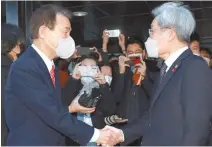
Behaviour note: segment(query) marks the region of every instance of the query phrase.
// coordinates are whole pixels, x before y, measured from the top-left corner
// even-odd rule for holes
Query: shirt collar
[[[40,56],[46,65],[48,69],[49,73],[51,71],[52,67],[54,64],[53,60],[51,60],[39,49],[33,44],[32,45],[32,46],[34,49]]]
[[[179,49],[175,52],[171,54],[165,62],[165,63],[167,66],[166,72],[168,72],[169,69],[176,60],[184,51],[188,49],[188,46],[184,47]]]

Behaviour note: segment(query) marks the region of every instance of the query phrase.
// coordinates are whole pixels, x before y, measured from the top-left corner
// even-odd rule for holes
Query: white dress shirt
[[[179,49],[175,52],[170,55],[166,61],[165,59],[165,63],[167,66],[166,72],[168,72],[168,71],[172,65],[181,54],[188,49],[188,46],[184,47],[180,49]]]
[[[39,49],[33,44],[32,45],[32,46],[34,49],[40,56],[43,60],[46,65],[49,72],[51,71],[52,67],[54,64],[53,60],[51,60]]]
[[[46,65],[47,68],[49,72],[50,72],[52,68],[52,64],[53,66],[54,64],[53,60],[51,60],[39,49],[33,44],[32,45],[32,46],[34,49],[40,56]],[[94,134],[91,139],[90,142],[96,142],[98,139],[100,135],[100,130],[99,130],[95,128],[94,129]]]

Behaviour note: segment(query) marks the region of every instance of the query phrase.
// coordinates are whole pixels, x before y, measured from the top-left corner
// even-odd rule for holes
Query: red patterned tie
[[[55,82],[55,76],[54,65],[52,65],[52,70],[51,68],[50,74],[54,87],[56,87]]]

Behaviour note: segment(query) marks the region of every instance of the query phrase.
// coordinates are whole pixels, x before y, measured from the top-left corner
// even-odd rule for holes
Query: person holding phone
[[[78,120],[82,121],[87,124],[96,128],[101,129],[105,127],[104,117],[113,115],[113,114],[115,110],[115,101],[111,91],[109,87],[111,83],[112,79],[110,79],[111,75],[110,73],[104,72],[106,70],[100,70],[97,64],[99,62],[93,56],[89,55],[87,56],[82,56],[81,58],[74,68],[72,75],[70,78],[70,80],[67,85],[63,88],[63,94],[64,92],[63,99],[63,103],[65,107],[69,107],[69,112],[76,116]],[[88,98],[92,98],[93,94],[96,95],[100,94],[101,95],[99,100],[93,105],[91,106],[81,105],[85,103],[82,102],[82,96],[85,92],[88,97]],[[94,146],[97,144],[93,143],[89,143],[86,145],[90,146],[90,145]],[[69,140],[67,145],[74,145],[72,144],[74,143]]]
[[[122,33],[119,38],[119,44],[122,49],[126,55],[119,56],[119,74],[120,75],[116,76],[116,80],[114,84],[114,89],[116,89],[117,99],[118,107],[117,105],[116,114],[120,117],[126,119],[128,119],[128,123],[129,123],[143,115],[143,113],[149,109],[149,104],[151,93],[151,92],[153,85],[152,81],[154,81],[154,79],[152,75],[147,69],[146,65],[143,59],[146,54],[145,49],[144,43],[137,37],[130,37],[127,41],[126,50],[125,47],[125,37]],[[142,138],[139,138],[128,144],[130,146],[136,146],[141,144]],[[120,128],[127,123],[123,123],[116,125],[113,126]]]

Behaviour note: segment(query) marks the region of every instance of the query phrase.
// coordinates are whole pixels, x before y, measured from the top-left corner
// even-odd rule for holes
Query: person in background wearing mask
[[[105,64],[103,63],[100,68],[101,68],[101,72],[105,75],[105,79],[108,84],[111,85],[112,81],[112,70],[110,66],[111,65]]]
[[[69,112],[72,113],[77,116],[78,120],[80,120],[86,123],[91,126],[101,129],[105,127],[104,118],[105,116],[109,116],[113,114],[114,114],[115,108],[115,101],[109,87],[111,83],[112,79],[110,77],[112,76],[110,70],[107,66],[103,65],[102,64],[101,71],[99,71],[95,77],[89,77],[81,76],[80,72],[79,70],[80,66],[88,67],[89,68],[90,66],[94,67],[94,66],[98,68],[96,58],[92,56],[82,56],[81,62],[76,65],[73,71],[72,77],[71,78],[75,79],[75,81],[73,80],[64,89],[68,91],[64,97],[66,99],[66,103],[63,103],[65,107],[69,106]],[[100,93],[102,95],[95,108],[88,108],[81,106],[78,102],[79,98],[84,94],[85,91],[90,96],[92,92],[95,87],[97,89],[96,93]],[[91,145],[95,146],[97,145],[93,143],[89,143],[86,145],[90,146]],[[66,145],[70,145],[72,144],[68,144]],[[71,143],[70,140],[69,143]],[[69,96],[71,95],[72,97]]]
[[[200,56],[200,44],[199,39],[200,41],[199,35],[195,32],[193,33],[192,34],[190,38],[190,41],[189,46],[193,53],[194,54],[198,56]]]
[[[7,141],[7,145],[12,146],[57,146],[61,146],[65,145],[65,136],[71,138],[80,144],[85,145],[89,142],[96,142],[99,144],[108,145],[112,145],[116,143],[115,137],[112,132],[113,131],[95,129],[88,125],[80,121],[79,121],[70,114],[68,108],[63,107],[61,100],[61,90],[59,82],[58,70],[52,60],[58,57],[64,59],[71,57],[75,50],[75,43],[70,35],[71,29],[71,25],[69,20],[71,17],[69,11],[59,6],[48,4],[41,7],[34,12],[33,13],[30,19],[30,36],[33,42],[33,43],[20,58],[13,63],[8,78],[5,90],[5,114],[6,120],[9,130]]]
[[[1,35],[1,62],[2,60],[1,67],[1,130],[1,144],[2,146],[6,146],[6,140],[8,132],[8,131],[5,120],[4,107],[4,91],[6,83],[8,76],[9,71],[12,63],[18,59],[24,49],[23,46],[25,42],[24,36],[22,31],[21,30],[21,29],[14,25],[10,24],[4,24],[0,26],[2,30]]]
[[[120,74],[116,77],[116,82],[118,83],[114,83],[114,87],[116,93],[120,93],[119,94],[116,99],[118,104],[117,108],[116,113],[119,117],[126,119],[128,119],[128,123],[132,122],[138,118],[143,115],[144,112],[148,111],[149,107],[149,102],[151,94],[152,84],[149,79],[149,74],[146,70],[146,66],[144,60],[143,62],[143,58],[145,55],[145,47],[143,42],[137,38],[133,37],[132,37],[128,39],[126,47],[126,56],[120,56],[119,59],[119,70]],[[137,139],[136,137],[133,141],[126,145],[133,146],[137,146],[141,144],[141,138]],[[133,65],[128,64],[125,62],[130,61],[135,62],[130,58],[133,57],[139,57],[139,61],[135,61],[137,62],[136,63],[132,63]],[[120,124],[115,127],[119,127],[124,125],[126,124]],[[123,41],[122,44],[126,44]],[[140,77],[140,79],[135,79],[138,78]]]
[[[212,55],[211,51],[207,48],[201,48],[200,51],[200,56],[205,60],[209,67],[212,67],[212,60],[211,62]]]
[[[180,2],[168,2],[152,10],[155,19],[152,22],[150,31],[150,37],[145,43],[147,52],[149,57],[160,57],[165,61],[161,69],[157,84],[156,84],[153,96],[151,98],[150,107],[149,111],[138,120],[122,129],[122,131],[112,127],[104,128],[110,130],[114,130],[119,136],[120,142],[123,142],[122,145],[126,144],[143,135],[143,139],[142,146],[205,146],[208,140],[211,127],[210,121],[212,117],[212,73],[205,63],[205,61],[194,55],[188,47],[191,33],[195,30],[195,20],[191,11]],[[124,132],[124,136],[120,135]]]
[[[152,74],[146,69],[145,63],[143,60],[146,54],[144,44],[140,39],[136,36],[129,37],[125,48],[125,36],[121,33],[118,39],[119,39],[119,45],[122,51],[123,55],[119,57],[118,68],[119,69],[115,77],[115,79],[112,83],[112,90],[114,93],[117,103],[117,107],[115,113],[116,114],[123,119],[127,119],[129,123],[143,115],[149,108],[149,101],[153,84]],[[107,52],[107,45],[109,41],[109,38],[105,30],[103,33],[103,52]],[[135,57],[139,55],[140,59],[136,65],[131,65],[124,63],[132,59],[128,58],[136,56]],[[132,146],[136,146],[141,144],[141,138],[136,138],[131,142],[126,145]],[[141,79],[135,83],[132,79],[136,76],[140,76]],[[125,125],[125,123],[121,124],[115,124],[114,127],[119,127]]]

